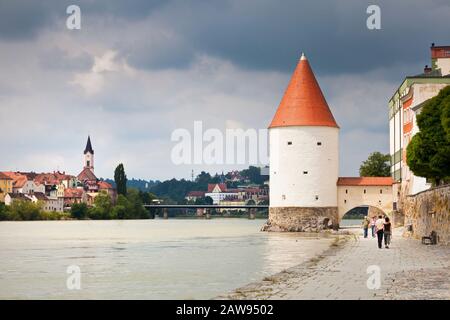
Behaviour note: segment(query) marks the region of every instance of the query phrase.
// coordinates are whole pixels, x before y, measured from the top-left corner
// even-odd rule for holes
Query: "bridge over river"
[[[205,216],[207,219],[211,218],[211,210],[216,209],[223,209],[236,210],[243,209],[247,210],[250,219],[254,219],[256,215],[256,211],[260,209],[267,209],[270,207],[267,205],[189,205],[167,204],[156,204],[152,205],[144,205],[145,208],[151,210],[153,209],[162,210],[164,219],[168,219],[168,209],[202,209],[206,211]]]

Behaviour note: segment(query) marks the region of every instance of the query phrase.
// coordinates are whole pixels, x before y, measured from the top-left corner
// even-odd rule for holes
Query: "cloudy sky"
[[[82,155],[88,133],[91,137],[96,157],[96,174],[100,177],[112,177],[115,166],[120,162],[124,163],[128,176],[147,179],[189,178],[192,169],[197,173],[201,170],[216,172],[245,166],[174,165],[171,160],[171,133],[179,127],[193,131],[193,121],[202,120],[204,128],[225,128],[264,129],[269,124],[302,51],[306,53],[340,128],[340,175],[357,175],[360,163],[374,150],[388,152],[388,122],[387,101],[405,76],[420,73],[429,62],[429,46],[433,42],[439,45],[450,44],[450,4],[449,0],[344,1],[212,0],[44,1],[0,0],[0,170],[64,171],[78,174],[82,166]],[[81,7],[81,30],[69,30],[66,26],[66,7],[74,3]],[[377,3],[381,9],[381,30],[370,30],[366,28],[367,6]]]

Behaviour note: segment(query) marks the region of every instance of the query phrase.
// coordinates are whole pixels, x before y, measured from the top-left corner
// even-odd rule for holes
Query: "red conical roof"
[[[269,128],[291,126],[321,126],[338,127],[325,99],[317,81],[306,57],[303,54],[294,72],[284,95]]]

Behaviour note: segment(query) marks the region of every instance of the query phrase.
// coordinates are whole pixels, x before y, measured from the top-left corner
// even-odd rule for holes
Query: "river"
[[[25,222],[0,222],[0,299],[208,299],[298,264],[327,249],[332,239],[295,233],[268,233],[259,231],[265,220],[229,219],[206,220],[169,219],[113,221],[47,221]],[[78,266],[81,272],[81,290],[68,290],[66,283],[68,277],[67,270],[68,266]]]

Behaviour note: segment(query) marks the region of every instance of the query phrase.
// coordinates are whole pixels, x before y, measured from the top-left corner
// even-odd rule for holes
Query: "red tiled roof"
[[[97,180],[97,178],[93,172],[88,168],[84,168],[80,174],[77,176],[78,180],[83,182],[86,181],[92,181]]]
[[[337,185],[348,186],[390,186],[394,183],[392,177],[339,177],[337,183]]]
[[[59,184],[59,181],[55,175],[51,173],[41,173],[36,176],[34,180],[36,184],[55,185]]]
[[[214,189],[216,186],[217,185],[218,185],[221,191],[221,192],[225,192],[227,189],[226,184],[224,183],[221,183],[217,184],[208,184],[208,192],[211,193]]]
[[[98,184],[99,189],[113,189],[112,185],[105,181],[99,181]]]
[[[27,176],[17,172],[4,172],[2,173],[9,177],[13,180],[13,188],[19,188],[23,187],[28,180]]]
[[[0,180],[14,180],[11,178],[7,175],[2,172],[0,172]]]
[[[292,126],[321,126],[338,127],[338,126],[333,116],[308,61],[303,54],[292,76],[287,88],[269,128]]]
[[[84,190],[83,189],[73,188],[68,188],[64,189],[64,197],[67,198],[82,198]]]

